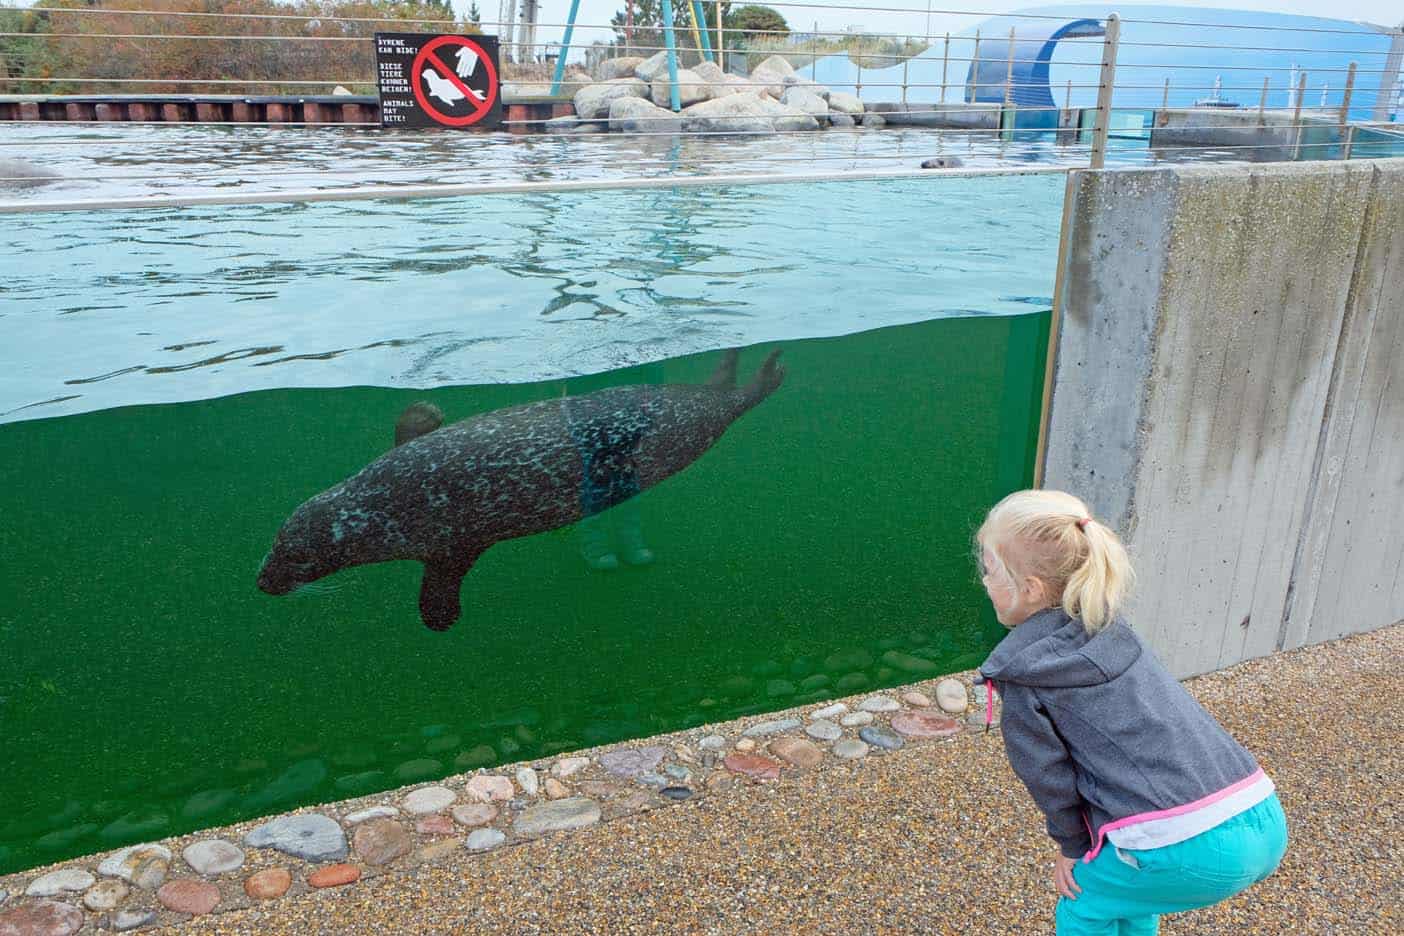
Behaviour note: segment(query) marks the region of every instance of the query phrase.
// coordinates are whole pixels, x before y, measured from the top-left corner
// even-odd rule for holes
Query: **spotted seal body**
[[[620,503],[689,466],[721,436],[730,424],[780,386],[784,373],[775,350],[747,386],[735,386],[737,352],[730,351],[708,383],[626,386],[497,410],[441,428],[424,421],[426,433],[397,446],[352,477],[303,503],[283,524],[257,578],[260,590],[278,596],[350,566],[394,560],[418,560],[426,565],[419,600],[422,622],[435,631],[447,630],[459,617],[461,581],[481,554],[496,542],[559,528]]]

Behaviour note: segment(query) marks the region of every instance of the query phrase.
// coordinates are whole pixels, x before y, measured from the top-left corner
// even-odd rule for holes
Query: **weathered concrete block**
[[[1057,300],[1059,327],[1044,484],[1078,493],[1126,538],[1144,575],[1130,618],[1178,677],[1203,672],[1285,648],[1404,619],[1404,586],[1397,571],[1404,533],[1378,506],[1404,500],[1404,397],[1382,390],[1404,380],[1404,160],[1377,162],[1202,166],[1138,171],[1075,173],[1069,184],[1072,211]]]

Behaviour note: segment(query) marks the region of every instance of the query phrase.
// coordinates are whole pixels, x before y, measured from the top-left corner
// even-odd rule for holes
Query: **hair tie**
[[[1076,524],[1080,530],[1085,532],[1087,524],[1093,519],[1087,516],[1076,521]]]

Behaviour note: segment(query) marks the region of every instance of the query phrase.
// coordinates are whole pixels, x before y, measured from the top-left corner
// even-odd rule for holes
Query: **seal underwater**
[[[746,386],[736,387],[737,351],[729,350],[707,383],[624,386],[492,411],[440,428],[428,404],[413,404],[420,416],[402,420],[396,447],[348,479],[304,502],[282,525],[257,577],[260,590],[280,596],[347,567],[394,560],[418,560],[426,566],[418,599],[422,622],[433,631],[445,631],[460,617],[460,583],[482,553],[497,542],[556,529],[615,506],[688,467],[713,445],[733,422],[780,387],[785,372],[774,350]]]

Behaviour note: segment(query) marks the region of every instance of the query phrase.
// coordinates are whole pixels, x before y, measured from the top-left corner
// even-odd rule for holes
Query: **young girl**
[[[1008,759],[1046,817],[1048,834],[1055,840],[1056,929],[1059,936],[1155,934],[1159,915],[1205,906],[1226,899],[1273,873],[1286,850],[1286,821],[1272,783],[1249,754],[1188,694],[1117,615],[1133,578],[1125,548],[1112,530],[1092,519],[1083,501],[1064,492],[1031,490],[1013,493],[994,506],[977,535],[985,587],[1001,623],[1012,630],[981,667],[979,679],[1003,698],[1002,730]]]

